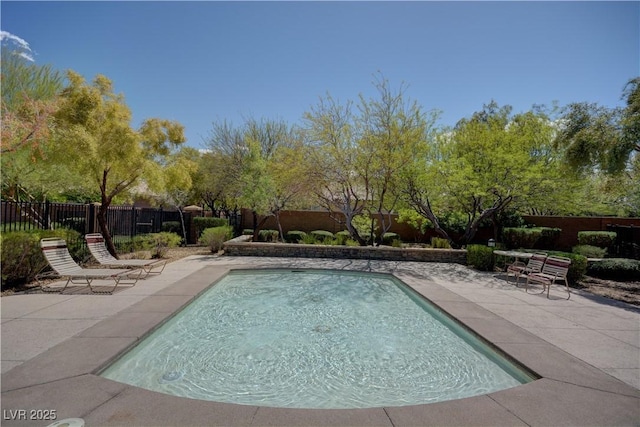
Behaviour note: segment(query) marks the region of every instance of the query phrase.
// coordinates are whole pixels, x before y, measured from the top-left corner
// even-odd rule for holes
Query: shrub
[[[553,256],[557,256],[566,257],[571,259],[571,264],[568,271],[567,277],[570,283],[574,283],[583,278],[586,273],[587,269],[587,257],[579,254],[570,253],[557,251],[549,251],[547,255]]]
[[[582,255],[588,258],[604,258],[607,252],[607,249],[589,245],[578,245],[572,248],[573,253]]]
[[[33,281],[38,273],[45,270],[49,265],[41,251],[40,244],[40,239],[50,237],[58,237],[66,240],[69,251],[76,260],[83,260],[82,243],[78,232],[69,229],[51,230],[42,230],[36,229],[29,231],[19,231],[2,233],[0,257],[1,267],[2,289],[12,287]]]
[[[192,220],[196,235],[199,237],[204,230],[208,228],[214,228],[229,225],[229,221],[225,218],[209,217],[194,217]]]
[[[348,240],[352,238],[350,234],[347,230],[343,230],[336,233],[335,236],[340,245],[346,245]]]
[[[242,231],[242,235],[248,235],[252,236],[253,234],[253,230],[251,229],[243,229]]]
[[[432,248],[440,248],[449,249],[452,247],[451,246],[448,240],[443,238],[437,237],[432,237],[431,240],[431,244]]]
[[[554,248],[558,239],[560,235],[561,230],[560,228],[540,227],[535,228],[536,229],[540,230],[540,237],[534,246],[535,248],[544,249]]]
[[[258,232],[258,240],[262,242],[275,242],[278,240],[279,234],[278,230],[267,229],[263,229]]]
[[[214,227],[204,229],[201,234],[199,239],[199,243],[205,246],[209,247],[212,253],[216,253],[222,249],[224,242],[232,238],[233,234],[233,230],[231,226],[227,225],[222,226]]]
[[[140,236],[139,239],[134,239],[134,249],[137,245],[141,245],[143,249],[151,251],[152,258],[161,258],[165,257],[169,249],[176,247],[181,243],[182,239],[178,234],[167,232],[161,232],[159,233],[152,233]]]
[[[561,229],[557,228],[542,227],[526,228],[512,228],[508,227],[503,229],[502,236],[503,241],[507,248],[511,249],[518,248],[525,248],[529,249],[534,248],[552,248],[555,244],[555,242],[559,236]]]
[[[164,221],[161,226],[161,230],[162,232],[166,232],[175,233],[179,235],[182,235],[182,227],[180,222],[178,221]]]
[[[578,241],[579,245],[588,245],[595,246],[601,248],[608,248],[612,246],[615,240],[617,235],[615,232],[599,231],[582,231],[578,233]]]
[[[619,281],[640,281],[640,261],[636,260],[619,258],[611,258],[590,264],[587,270],[587,272],[590,276]]]
[[[328,231],[322,230],[315,230],[308,233],[315,238],[315,243],[327,244],[331,244],[329,242],[335,238],[334,234]]]
[[[303,240],[304,236],[306,236],[307,233],[300,231],[293,230],[286,233],[285,237],[285,241],[289,243],[298,243]]]
[[[314,244],[316,243],[316,239],[314,235],[310,234],[305,234],[302,238],[301,242],[304,244]]]
[[[502,235],[503,241],[507,248],[511,249],[516,248],[533,248],[540,237],[541,233],[537,229],[529,228],[513,228],[507,227],[503,229]]]
[[[392,245],[394,241],[399,240],[401,239],[397,233],[389,232],[388,232],[383,234],[382,239],[383,244],[388,245]]]
[[[372,237],[371,233],[367,232],[362,232],[364,233],[360,233],[360,237],[364,240],[366,244],[371,244],[372,242]]]
[[[493,271],[494,267],[494,263],[493,248],[488,247],[483,245],[469,245],[467,248],[467,264],[479,270],[484,271]]]

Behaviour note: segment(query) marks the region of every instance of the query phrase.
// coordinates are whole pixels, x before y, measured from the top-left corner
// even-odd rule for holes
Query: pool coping
[[[190,302],[213,283],[232,269],[273,268],[266,265],[253,265],[240,268],[225,266],[206,266],[177,282],[136,303],[2,375],[2,395],[3,425],[46,425],[45,421],[7,419],[5,410],[56,408],[58,418],[81,417],[90,425],[384,425],[391,426],[430,425],[636,425],[640,419],[640,391],[609,375],[461,296],[435,283],[427,283],[424,278],[404,273],[392,274],[505,353],[542,378],[521,386],[480,396],[422,405],[365,409],[288,409],[229,404],[174,397],[115,382],[95,374]]]

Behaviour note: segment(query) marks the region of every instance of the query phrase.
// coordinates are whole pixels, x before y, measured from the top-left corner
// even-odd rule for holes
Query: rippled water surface
[[[488,393],[522,384],[528,378],[479,343],[471,344],[460,336],[465,334],[439,320],[436,310],[427,307],[394,279],[388,276],[362,273],[315,271],[256,271],[231,273],[101,374],[113,380],[164,393],[198,399],[263,406],[302,408],[358,408],[411,405],[459,398]]]

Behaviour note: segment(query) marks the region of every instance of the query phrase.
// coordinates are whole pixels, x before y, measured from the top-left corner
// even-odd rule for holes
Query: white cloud
[[[21,38],[17,36],[6,31],[0,31],[0,41],[3,45],[9,43],[13,44],[17,47],[19,51],[17,54],[23,58],[31,62],[34,62],[33,52],[30,47],[28,42]]]

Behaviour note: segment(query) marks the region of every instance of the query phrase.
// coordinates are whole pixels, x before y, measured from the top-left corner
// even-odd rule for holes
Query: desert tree
[[[107,210],[115,198],[126,196],[135,185],[143,180],[151,187],[162,180],[162,158],[170,154],[176,147],[185,142],[182,125],[173,121],[154,118],[145,120],[139,130],[131,127],[131,112],[125,102],[123,95],[114,93],[112,83],[106,76],[98,75],[91,84],[87,83],[82,76],[70,70],[67,75],[68,84],[62,91],[59,102],[59,108],[56,113],[55,158],[59,163],[75,170],[95,187],[99,189],[101,202],[97,214],[98,223],[108,248],[115,257],[116,253],[106,219]]]

